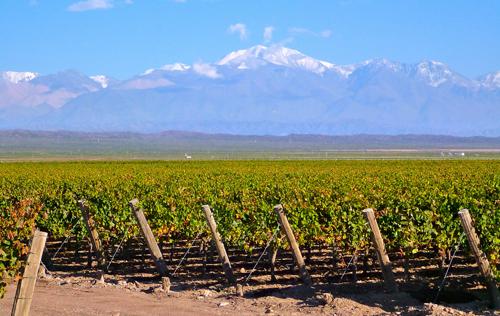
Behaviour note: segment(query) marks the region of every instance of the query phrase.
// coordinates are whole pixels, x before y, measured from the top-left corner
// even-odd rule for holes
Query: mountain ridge
[[[420,71],[424,65],[431,65],[435,68],[440,67],[445,68],[444,72],[450,75],[451,68],[440,61],[424,59],[417,63],[412,64],[408,63],[394,62],[384,58],[375,58],[356,63],[341,65],[326,61],[313,58],[297,50],[278,45],[272,46],[257,45],[246,49],[237,50],[229,53],[218,61],[208,64],[222,66],[232,65],[236,62],[241,65],[241,59],[238,63],[239,58],[244,57],[247,59],[251,57],[277,65],[290,67],[301,68],[320,74],[327,70],[333,70],[348,76],[357,68],[373,64],[376,65],[384,64],[393,69],[402,65],[418,67]],[[41,74],[37,72],[31,72],[27,71],[23,72],[9,70],[0,72],[4,80],[16,83],[23,81],[27,82],[41,76],[50,76],[55,74]],[[470,80],[491,87],[500,88],[500,70],[484,74],[474,79],[460,75],[464,79]],[[172,64],[166,64],[157,68],[152,68],[146,69],[143,73],[135,76],[148,75],[155,71],[186,71],[191,70],[193,65],[186,64],[181,62],[176,62]],[[91,75],[87,77],[103,85],[102,89],[108,86],[103,82],[111,79],[115,81],[125,81],[129,79],[117,80],[109,76],[102,74],[97,75]],[[325,67],[318,71],[315,67],[307,68],[307,62],[314,64],[318,64]],[[63,73],[76,70],[65,70],[58,73]],[[293,57],[291,61],[285,59],[291,56]],[[239,67],[238,69],[249,69],[246,67]],[[459,75],[458,73],[454,72],[454,74]],[[295,62],[299,59],[299,63]]]
[[[75,71],[65,71],[50,75],[38,75],[32,79],[27,75],[19,75],[20,80],[15,83],[0,76],[0,101],[0,129],[22,128],[52,130],[157,132],[170,129],[203,131],[213,133],[285,135],[290,133],[339,135],[344,134],[431,134],[500,136],[500,124],[496,118],[500,116],[500,72],[493,72],[478,79],[468,79],[441,62],[425,60],[415,64],[407,64],[383,59],[374,59],[351,65],[340,65],[312,58],[296,50],[280,46],[268,47],[260,45],[247,49],[231,52],[215,63],[196,63],[192,65],[177,63],[149,69],[127,80],[115,80],[104,75],[87,76]]]
[[[156,133],[110,132],[90,133],[86,132],[56,131],[6,130],[8,131],[0,131],[0,139],[4,146],[0,148],[0,152],[5,150],[12,151],[25,148],[37,149],[65,148],[65,144],[78,144],[108,150],[110,145],[120,144],[124,150],[134,150],[133,144],[141,144],[154,147],[158,150],[168,151],[173,149],[169,146],[161,148],[167,144],[195,150],[207,150],[214,149],[212,145],[222,145],[228,151],[232,145],[237,146],[241,149],[255,150],[262,149],[270,150],[275,149],[298,150],[358,150],[383,149],[420,150],[488,150],[492,152],[500,151],[500,137],[484,137],[480,136],[468,137],[459,137],[443,135],[368,135],[364,134],[352,135],[335,135],[293,134],[281,136],[269,135],[247,135],[213,134],[198,132],[171,130]]]

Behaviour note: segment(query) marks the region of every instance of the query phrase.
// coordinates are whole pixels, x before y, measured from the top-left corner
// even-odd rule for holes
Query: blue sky
[[[68,0],[0,0],[0,70],[36,71],[47,74],[66,69],[75,69],[90,75],[103,73],[121,79],[140,73],[145,69],[175,62],[214,62],[231,51],[259,44],[280,44],[297,49],[311,56],[339,64],[346,64],[379,57],[405,62],[417,62],[424,59],[440,60],[470,78],[500,69],[500,1],[493,0],[471,1],[452,1],[410,0],[404,1],[344,0],[247,0],[92,0],[88,1]],[[263,34],[267,27],[267,38]]]

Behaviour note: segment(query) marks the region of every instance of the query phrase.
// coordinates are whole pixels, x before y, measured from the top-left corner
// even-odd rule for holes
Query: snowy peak
[[[106,88],[109,86],[109,82],[110,80],[107,76],[103,75],[96,75],[94,76],[90,76],[89,78],[101,85],[102,88]]]
[[[159,68],[152,68],[148,69],[141,74],[143,76],[148,75],[156,71],[161,70],[159,71],[179,72],[183,72],[187,71],[191,69],[191,66],[183,63],[176,63],[172,64],[168,64],[164,65]]]
[[[498,72],[491,73],[486,75],[480,79],[480,82],[482,86],[488,89],[495,89],[500,88],[500,71],[496,71]]]
[[[382,59],[374,59],[346,65],[338,65],[310,57],[296,50],[280,46],[267,47],[260,45],[230,53],[217,63],[169,64],[149,70],[147,75],[139,75],[120,81],[101,75],[91,76],[72,70],[46,75],[32,73],[0,72],[0,129],[32,129],[99,131],[135,131],[145,133],[169,130],[202,130],[206,132],[250,135],[297,134],[440,134],[481,135],[500,136],[500,72],[490,74],[476,80],[468,79],[438,61],[424,61],[417,63],[406,63]]]
[[[39,73],[33,72],[22,72],[10,71],[6,71],[1,73],[3,79],[16,84],[20,82],[25,82],[30,81],[34,79],[39,76]]]
[[[453,71],[446,64],[436,61],[428,60],[415,64],[409,64],[392,61],[384,58],[371,59],[359,63],[344,65],[338,65],[325,61],[313,58],[297,50],[278,45],[269,46],[257,45],[252,47],[231,52],[214,64],[204,64],[205,66],[209,65],[212,72],[216,75],[218,66],[241,70],[253,70],[270,65],[273,65],[311,72],[320,75],[327,73],[333,73],[345,79],[351,76],[354,72],[359,71],[370,73],[385,71],[396,73],[416,79],[434,88],[438,87],[446,83],[474,89],[481,85],[476,81],[468,79]],[[150,68],[140,75],[144,76],[159,72],[183,72],[192,71],[199,74],[197,65],[189,65],[181,63],[166,64],[159,68]],[[485,84],[492,87],[500,86],[500,74],[496,77],[492,74]]]
[[[66,70],[57,73],[48,75],[40,76],[34,79],[30,82],[37,85],[44,86],[52,91],[60,90],[61,91],[69,91],[72,93],[80,94],[81,93],[86,93],[90,91],[96,91],[102,88],[102,84],[95,81],[95,80],[84,74],[74,70]]]
[[[248,63],[250,61],[253,63],[257,62],[258,63],[262,56],[263,51],[268,49],[266,47],[261,45],[257,45],[248,49],[244,49],[231,52],[221,59],[217,64],[221,66],[226,65],[239,65]],[[260,62],[265,63],[262,59]]]
[[[427,61],[423,61],[416,65],[416,73],[419,77],[423,79],[430,85],[434,87],[437,87],[446,82],[452,80],[456,79],[457,76],[444,64],[440,62],[434,61],[429,61],[425,60]]]
[[[358,64],[358,67],[363,67],[363,66],[367,67],[380,69],[382,68],[390,70],[394,72],[398,72],[403,70],[403,66],[401,63],[392,61],[388,59],[384,58],[375,58],[377,59],[373,59],[367,60]]]
[[[172,64],[167,64],[159,68],[160,70],[169,71],[178,71],[180,72],[189,70],[191,67],[191,66],[186,64],[180,63],[176,63]]]
[[[239,69],[253,69],[268,64],[272,64],[292,68],[296,68],[321,74],[330,69],[332,69],[336,66],[328,62],[315,59],[304,54],[296,50],[280,46],[275,46],[267,47],[262,45],[258,45],[247,49],[235,51],[228,54],[217,63],[220,66],[231,66],[236,67]]]
[[[413,78],[434,88],[439,87],[444,84],[451,84],[474,89],[479,86],[477,82],[466,78],[450,69],[447,65],[439,61],[425,60],[416,64],[407,64],[393,61],[383,58],[371,59],[357,64],[345,66],[337,66],[339,67],[343,67],[351,72],[357,71],[363,69],[367,69],[370,71],[389,71]]]
[[[433,87],[438,87],[446,83],[449,83],[465,87],[472,88],[478,88],[478,83],[472,80],[466,78],[450,69],[447,65],[441,62],[429,60],[424,60],[413,67],[412,71],[415,75],[417,77]]]
[[[348,77],[355,72],[359,74],[362,73],[366,75],[370,76],[376,73],[383,72],[387,71],[393,73],[402,72],[404,68],[402,64],[397,62],[394,62],[384,58],[379,58],[375,59],[371,59],[358,63],[347,65],[340,66],[336,66],[337,69],[339,69],[338,72],[342,71],[343,76],[347,78]]]

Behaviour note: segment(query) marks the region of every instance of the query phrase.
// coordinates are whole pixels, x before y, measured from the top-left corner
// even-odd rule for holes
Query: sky
[[[105,74],[120,79],[125,79],[151,68],[175,62],[193,63],[198,62],[215,62],[231,51],[247,48],[258,44],[281,45],[296,49],[310,56],[338,64],[350,64],[373,58],[386,58],[397,61],[413,63],[428,59],[442,61],[463,75],[473,78],[491,72],[500,70],[500,0],[471,1],[459,0],[438,1],[424,0],[338,0],[83,0],[0,0],[0,70],[34,71],[46,74],[68,69],[75,69],[88,75]]]

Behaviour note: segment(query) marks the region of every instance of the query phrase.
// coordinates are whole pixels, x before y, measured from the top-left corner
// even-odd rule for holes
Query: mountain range
[[[372,134],[432,134],[466,136],[500,136],[500,70],[474,79],[463,76],[441,62],[428,60],[413,64],[402,63],[383,59],[374,59],[348,65],[339,65],[310,57],[296,50],[280,46],[257,46],[233,52],[214,63],[172,64],[150,69],[127,80],[117,80],[104,75],[88,76],[73,70],[46,75],[33,72],[0,71],[0,129],[59,130],[94,132],[157,132],[172,130],[251,135],[322,134],[327,135]]]

